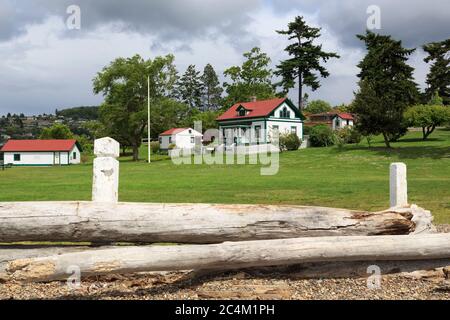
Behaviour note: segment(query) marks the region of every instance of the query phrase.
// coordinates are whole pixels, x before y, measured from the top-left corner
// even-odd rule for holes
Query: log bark
[[[228,242],[220,244],[204,245],[160,246],[107,249],[101,250],[69,253],[47,257],[15,260],[7,264],[3,278],[8,280],[31,281],[47,281],[64,279],[68,277],[66,272],[70,266],[79,266],[83,276],[91,276],[112,273],[128,273],[154,271],[168,271],[198,269],[235,269],[298,264],[316,262],[357,261],[392,261],[442,259],[450,258],[450,234],[427,234],[425,235],[378,236],[372,237],[358,236],[336,237],[304,238],[239,242]]]
[[[262,240],[301,237],[376,235],[389,235],[433,232],[431,213],[414,205],[406,208],[391,208],[390,210],[376,213],[332,208],[293,206],[253,205],[168,204],[126,203],[111,204],[88,202],[24,202],[22,203],[0,203],[0,242],[38,241],[101,242],[132,242],[147,243],[164,242],[187,243],[217,243],[228,241]]]

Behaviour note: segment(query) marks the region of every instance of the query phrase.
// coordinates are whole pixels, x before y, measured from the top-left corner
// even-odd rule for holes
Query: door
[[[54,155],[54,164],[56,165],[60,165],[60,152],[55,152]]]

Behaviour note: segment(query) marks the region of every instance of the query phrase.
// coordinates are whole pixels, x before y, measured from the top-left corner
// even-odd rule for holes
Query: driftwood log
[[[22,259],[8,262],[2,278],[8,280],[31,281],[47,281],[64,279],[68,277],[67,270],[73,266],[78,266],[83,276],[91,276],[112,273],[128,273],[154,271],[166,271],[200,269],[219,269],[226,270],[243,268],[288,265],[316,262],[357,261],[392,261],[446,259],[450,258],[450,234],[424,234],[426,235],[377,236],[371,237],[361,236],[304,238],[239,242],[228,242],[220,244],[200,245],[159,246],[105,249],[90,251],[76,252],[46,257]]]
[[[97,243],[124,242],[153,243],[160,242],[189,243],[199,244],[232,241],[260,240],[303,237],[374,235],[393,235],[427,233],[433,231],[431,213],[414,205],[408,207],[391,209],[383,212],[368,212],[318,207],[258,205],[166,204],[132,203],[113,204],[88,202],[38,202],[0,203],[0,242],[39,241],[99,242]]]

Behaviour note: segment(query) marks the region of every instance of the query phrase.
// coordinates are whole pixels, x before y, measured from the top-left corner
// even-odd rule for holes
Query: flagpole
[[[148,162],[150,165],[151,161],[151,131],[150,122],[151,118],[150,115],[150,77],[149,74],[147,80],[148,84]]]

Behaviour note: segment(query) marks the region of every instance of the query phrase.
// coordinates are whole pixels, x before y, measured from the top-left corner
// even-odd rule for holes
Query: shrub
[[[281,134],[279,138],[280,146],[281,150],[286,150],[291,151],[298,150],[301,144],[301,141],[297,135],[293,133],[289,133],[291,134]]]
[[[80,160],[82,164],[84,164],[88,163],[89,159],[89,156],[88,155],[83,153],[84,154],[81,154]]]
[[[168,150],[172,150],[176,148],[176,144],[171,144],[168,146]]]
[[[157,141],[152,141],[154,142],[150,142],[150,148],[152,152],[153,153],[155,154],[159,152],[160,150],[160,143]]]
[[[310,134],[312,127],[308,126],[303,126],[303,135],[310,135]]]
[[[324,147],[333,145],[335,141],[334,134],[332,130],[329,126],[325,125],[317,125],[312,128],[309,137],[310,135],[310,140],[311,146],[316,147]]]
[[[337,142],[335,143],[350,144],[357,144],[361,142],[362,137],[358,130],[356,128],[352,127],[346,127],[336,131],[335,134]]]

